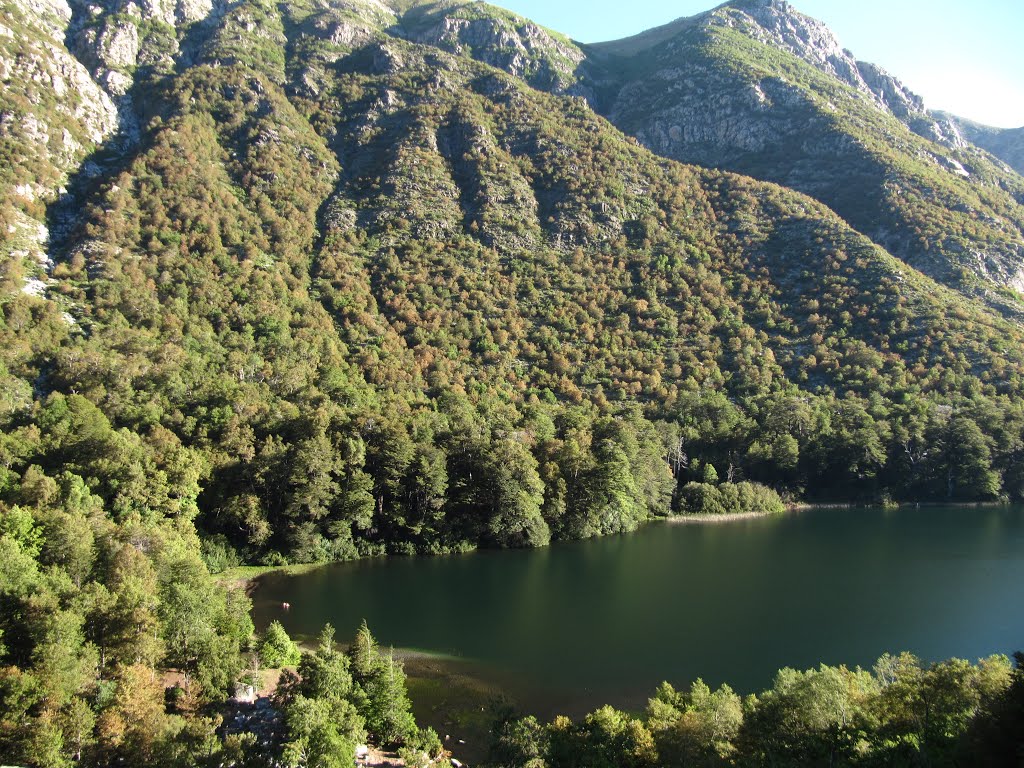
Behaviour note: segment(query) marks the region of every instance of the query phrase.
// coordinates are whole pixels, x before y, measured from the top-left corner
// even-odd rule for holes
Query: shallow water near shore
[[[881,653],[908,650],[929,661],[955,656],[971,659],[1024,647],[1024,507],[944,507],[896,509],[814,509],[708,525],[650,524],[636,533],[527,551],[484,551],[452,556],[376,560],[328,566],[297,575],[272,573],[260,578],[253,593],[257,627],[278,618],[294,636],[313,637],[328,620],[345,640],[364,617],[382,645],[417,650],[407,662],[423,698],[433,694],[435,715],[461,701],[466,712],[484,712],[490,699],[503,694],[521,709],[546,718],[561,712],[577,716],[604,703],[639,710],[662,679],[682,687],[699,676],[714,687],[725,681],[743,694],[767,687],[780,667],[805,668],[823,663],[870,666]],[[457,719],[420,718],[432,724],[460,729]]]

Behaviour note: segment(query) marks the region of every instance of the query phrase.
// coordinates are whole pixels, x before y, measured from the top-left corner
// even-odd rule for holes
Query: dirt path
[[[395,753],[382,751],[374,747],[370,747],[369,752],[365,760],[361,759],[357,759],[356,766],[367,766],[371,768],[388,768],[406,765]]]

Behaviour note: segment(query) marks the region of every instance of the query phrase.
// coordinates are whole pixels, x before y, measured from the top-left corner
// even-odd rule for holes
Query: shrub
[[[679,501],[679,511],[685,514],[702,515],[740,514],[749,513],[778,514],[784,511],[784,504],[777,492],[766,486],[752,482],[724,483],[716,486],[709,483],[690,482],[682,488]]]
[[[277,668],[297,665],[300,659],[300,652],[297,646],[291,639],[281,623],[275,620],[268,627],[259,646],[259,654],[264,665],[271,668]]]

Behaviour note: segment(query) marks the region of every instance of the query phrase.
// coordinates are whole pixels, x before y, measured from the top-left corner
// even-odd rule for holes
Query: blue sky
[[[993,126],[1024,127],[1024,2],[1020,0],[794,0],[793,5],[800,11],[829,23],[844,46],[861,59],[882,65],[924,98],[929,108],[946,110]],[[718,4],[715,0],[561,0],[491,0],[493,2],[586,43],[624,37],[681,17],[701,12]]]

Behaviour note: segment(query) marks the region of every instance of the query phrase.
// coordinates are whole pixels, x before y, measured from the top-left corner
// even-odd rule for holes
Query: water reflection
[[[1024,516],[1022,508],[921,508],[895,511],[826,509],[779,517],[708,525],[654,524],[633,535],[553,546],[539,551],[481,552],[464,555],[343,564],[292,577],[276,574],[265,578],[256,594],[254,612],[258,626],[278,617],[294,635],[314,636],[328,620],[346,637],[364,616],[383,644],[434,651],[481,663],[492,676],[535,700],[632,705],[641,704],[661,679],[682,685],[699,676],[714,686],[724,681],[745,692],[767,686],[778,667],[813,667],[820,662],[870,665],[882,652],[909,650],[927,659],[980,656],[1024,647]],[[279,610],[282,600],[292,604],[288,613]]]

